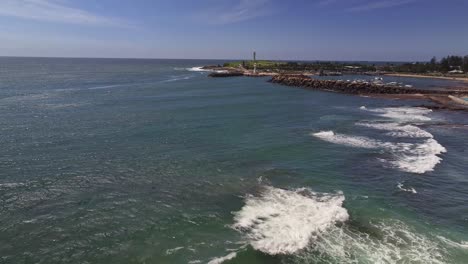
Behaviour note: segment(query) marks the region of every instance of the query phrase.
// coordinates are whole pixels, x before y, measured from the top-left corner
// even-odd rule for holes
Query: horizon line
[[[153,57],[149,58],[135,57],[85,57],[63,56],[30,56],[14,55],[12,56],[0,55],[0,58],[39,58],[48,59],[107,59],[126,60],[124,59],[133,60],[196,60],[229,61],[249,61],[253,59],[226,59],[228,58],[221,59],[199,58],[159,58]],[[294,62],[429,62],[431,59],[425,60],[340,60],[318,59],[299,60],[291,59],[258,59],[258,61],[271,61]],[[462,55],[447,55],[450,56],[464,56]]]

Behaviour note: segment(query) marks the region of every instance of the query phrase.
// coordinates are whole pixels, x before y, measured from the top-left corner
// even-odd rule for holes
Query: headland
[[[422,68],[427,67],[436,67],[433,63],[425,64],[404,64],[390,67],[386,64],[378,66],[368,64],[324,62],[285,62],[263,61],[244,61],[240,62],[231,62],[215,66],[206,66],[202,69],[212,71],[208,76],[213,78],[246,76],[247,77],[272,77],[268,82],[294,87],[298,87],[310,90],[317,90],[372,97],[380,97],[396,99],[412,99],[430,101],[436,105],[424,105],[430,108],[439,109],[462,110],[468,110],[468,106],[462,98],[468,96],[468,75],[458,71],[442,73],[438,72],[424,73],[416,72],[412,65]],[[397,82],[383,83],[381,76],[394,76],[408,78],[427,78],[452,80],[466,82],[450,88],[428,89],[415,88],[411,85],[406,85]],[[362,75],[375,76],[370,80],[345,80],[326,78],[326,76],[341,76],[343,75]],[[410,69],[409,72],[398,72],[403,69]]]

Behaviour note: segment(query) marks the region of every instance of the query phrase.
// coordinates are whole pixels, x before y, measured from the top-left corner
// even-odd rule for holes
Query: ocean
[[[2,57],[0,64],[0,263],[362,263],[468,263],[468,113],[426,109],[420,101],[379,99],[300,89],[268,83],[268,78],[208,78],[206,72],[197,67],[222,61],[179,60],[13,58]],[[422,88],[453,85],[449,81],[439,80],[399,78],[399,82]]]

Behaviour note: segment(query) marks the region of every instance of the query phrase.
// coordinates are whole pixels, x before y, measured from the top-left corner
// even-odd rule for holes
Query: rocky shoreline
[[[351,82],[339,80],[320,80],[301,75],[278,75],[273,77],[269,82],[290,86],[299,87],[307,89],[311,89],[331,91],[349,94],[365,95],[380,94],[424,94],[449,95],[463,95],[467,93],[467,91],[459,90],[426,90],[386,85],[381,85],[365,82]]]
[[[453,100],[454,96],[468,96],[468,90],[427,90],[408,88],[395,86],[377,85],[370,83],[351,82],[335,80],[318,80],[302,75],[279,75],[277,76],[273,76],[269,82],[289,86],[307,89],[328,91],[355,95],[393,99],[403,99],[424,100],[433,102],[436,105],[424,105],[425,107],[433,109],[459,110],[468,111],[468,105],[460,104],[457,100]]]
[[[431,101],[437,105],[427,105],[427,107],[435,109],[464,110],[468,110],[468,105],[462,104],[457,100],[452,98],[468,96],[468,89],[436,90],[428,90],[411,88],[407,87],[366,82],[337,80],[331,80],[315,79],[300,73],[292,73],[261,72],[253,73],[252,71],[240,68],[233,68],[214,66],[205,66],[204,69],[213,71],[207,76],[215,78],[244,76],[249,77],[263,77],[268,76],[272,78],[268,82],[282,85],[312,90],[317,90],[347,94],[374,97],[394,99],[410,99]]]

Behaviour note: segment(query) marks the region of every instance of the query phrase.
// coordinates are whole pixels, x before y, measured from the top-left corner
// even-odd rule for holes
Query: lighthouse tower
[[[256,53],[254,50],[253,54],[254,68],[253,73],[256,74],[256,66],[257,68],[256,59]]]

